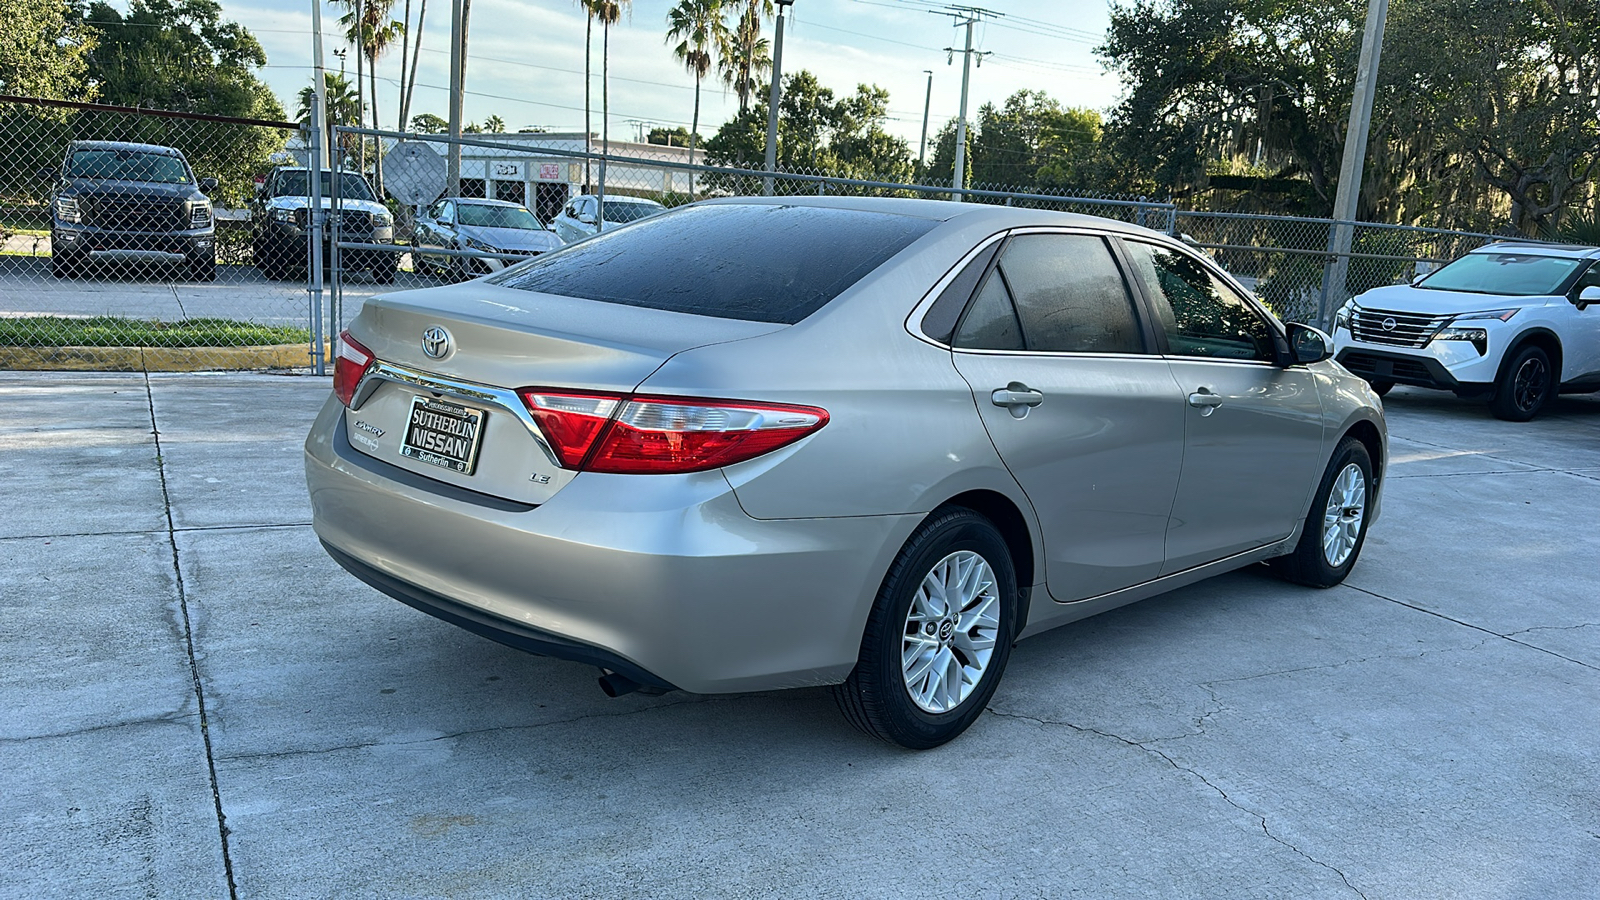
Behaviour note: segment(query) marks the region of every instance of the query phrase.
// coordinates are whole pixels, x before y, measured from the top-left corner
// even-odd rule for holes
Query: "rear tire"
[[[1540,412],[1554,391],[1554,374],[1549,355],[1537,345],[1527,345],[1520,349],[1505,367],[1495,384],[1495,392],[1490,404],[1491,411],[1495,417],[1505,420],[1521,422],[1531,420]]]
[[[947,507],[936,511],[916,530],[891,565],[868,619],[857,664],[846,681],[833,689],[843,716],[861,732],[912,750],[937,747],[960,735],[981,715],[998,684],[1011,653],[1020,597],[1011,555],[1003,537],[989,520],[967,508]]]
[[[1385,396],[1395,387],[1395,382],[1390,380],[1373,380],[1368,383],[1374,393],[1381,397]]]
[[[1373,478],[1371,457],[1365,445],[1353,437],[1346,437],[1338,446],[1315,494],[1295,550],[1289,554],[1269,561],[1273,568],[1288,581],[1307,586],[1325,588],[1340,584],[1353,568],[1362,548],[1368,527]]]

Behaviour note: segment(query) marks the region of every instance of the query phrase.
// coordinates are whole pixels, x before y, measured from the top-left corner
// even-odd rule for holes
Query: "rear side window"
[[[714,205],[686,208],[651,217],[513,267],[490,281],[513,288],[647,308],[750,321],[792,324],[805,319],[939,223],[935,220],[855,210],[759,205]]]

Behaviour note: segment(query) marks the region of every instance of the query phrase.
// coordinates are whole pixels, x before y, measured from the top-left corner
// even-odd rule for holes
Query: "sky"
[[[890,92],[888,129],[917,149],[929,69],[933,72],[929,139],[959,111],[964,33],[935,0],[795,0],[786,19],[783,71],[810,70],[837,95],[851,94],[858,83],[876,83]],[[472,0],[464,119],[475,122],[497,114],[511,130],[533,126],[555,131],[583,130],[584,19],[574,0]],[[1119,98],[1120,82],[1104,71],[1091,49],[1102,40],[1109,18],[1110,0],[982,0],[984,7],[1001,14],[974,28],[974,49],[991,52],[971,74],[969,117],[984,103],[999,103],[1019,89],[1043,90],[1065,105],[1107,110]],[[610,133],[616,139],[636,139],[642,127],[690,125],[694,103],[694,79],[674,58],[665,38],[669,0],[635,0],[630,14],[611,30]],[[311,81],[311,0],[222,0],[223,16],[247,27],[265,47],[269,65],[258,73],[292,114],[298,91]],[[447,114],[450,0],[430,0],[423,32],[423,47],[412,113]],[[737,111],[737,98],[711,76],[701,86],[700,131],[707,136]],[[395,127],[400,57],[398,45],[379,61],[378,111],[385,128]],[[339,70],[337,20],[342,7],[323,5],[326,65]],[[601,131],[599,74],[601,35],[594,34],[593,130]],[[401,17],[405,0],[396,0],[395,17]],[[945,47],[958,48],[950,65]],[[344,66],[353,75],[353,51]],[[411,0],[414,15],[422,0]]]

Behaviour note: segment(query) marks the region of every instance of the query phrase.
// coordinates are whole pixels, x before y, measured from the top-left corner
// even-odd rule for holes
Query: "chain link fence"
[[[322,368],[327,342],[377,293],[477,277],[593,233],[706,197],[762,194],[919,197],[1057,210],[1108,217],[1177,235],[1214,256],[1285,319],[1316,322],[1348,296],[1374,286],[1408,280],[1496,237],[1435,229],[1354,223],[1344,291],[1329,283],[1338,223],[1322,219],[1190,211],[1146,198],[1066,195],[986,185],[969,189],[710,164],[685,147],[613,142],[605,148],[579,134],[482,134],[460,138],[354,128],[334,128],[328,170],[312,178],[310,136],[293,124],[0,97],[0,368],[209,369]],[[441,196],[453,167],[460,196]]]
[[[0,97],[0,368],[211,369],[307,366],[310,349],[305,271],[276,280],[260,272],[254,250],[260,222],[253,207],[257,181],[279,164],[294,161],[294,148],[303,144],[294,124]]]

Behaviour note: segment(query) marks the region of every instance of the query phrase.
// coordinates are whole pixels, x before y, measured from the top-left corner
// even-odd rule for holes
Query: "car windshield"
[[[280,172],[273,196],[309,196],[307,170]],[[343,174],[339,180],[341,187],[340,197],[344,199],[363,200],[374,200],[375,198],[364,178],[356,174]],[[331,197],[332,172],[321,172],[322,196]]]
[[[1417,286],[1428,289],[1515,296],[1545,296],[1557,294],[1562,284],[1582,265],[1583,260],[1523,253],[1504,252],[1469,254],[1447,265],[1420,282]]]
[[[79,150],[72,153],[66,176],[75,178],[117,180],[152,183],[191,184],[189,172],[183,160],[176,156],[125,149],[98,149],[94,150]]]
[[[520,207],[508,207],[461,203],[458,208],[459,224],[472,226],[532,230],[542,230],[540,223],[527,209]]]
[[[664,211],[664,207],[651,203],[646,203],[619,201],[607,201],[604,206],[604,218],[606,222],[620,224],[636,221]]]
[[[813,313],[935,226],[937,221],[902,215],[827,208],[731,204],[681,208],[580,242],[511,269],[491,280],[514,288],[655,309],[750,321],[792,324]]]

